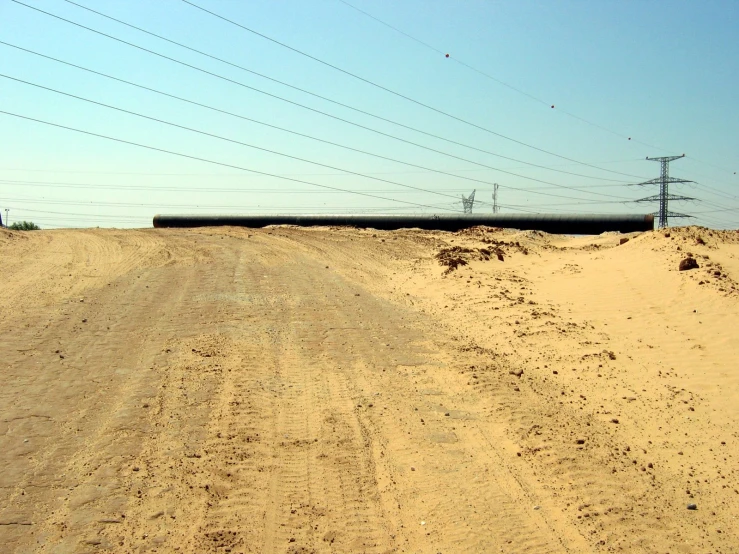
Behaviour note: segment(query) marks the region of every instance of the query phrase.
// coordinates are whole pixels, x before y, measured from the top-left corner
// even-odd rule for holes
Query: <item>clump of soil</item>
[[[697,262],[694,257],[687,257],[680,262],[679,267],[679,271],[683,271],[700,268]]]
[[[487,261],[494,256],[502,262],[505,261],[505,253],[500,246],[495,245],[482,248],[468,248],[464,246],[453,246],[450,248],[442,248],[436,256],[439,261],[439,265],[445,265],[447,268],[444,274],[450,273],[462,265],[467,265],[470,261],[474,259],[482,261]]]
[[[482,242],[496,246],[496,250],[501,250],[500,247],[505,246],[514,248],[523,254],[528,256],[529,252],[528,249],[518,241],[512,242],[514,241],[508,242],[494,239],[482,238]]]
[[[456,246],[442,249],[435,256],[440,265],[446,266],[445,274],[449,273],[458,267],[468,265],[468,260],[467,259],[469,254],[474,253],[475,250],[465,247]]]
[[[448,267],[443,274],[448,274],[456,269],[460,266],[468,265],[470,260],[475,259],[482,261],[489,261],[494,255],[500,261],[504,261],[504,252],[500,247],[470,248],[458,246],[443,248],[435,256],[439,264]]]

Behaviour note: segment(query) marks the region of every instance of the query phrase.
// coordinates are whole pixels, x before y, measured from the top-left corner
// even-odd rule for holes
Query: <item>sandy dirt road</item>
[[[4,233],[0,238],[4,280],[0,295],[0,368],[0,542],[4,552],[606,552],[738,552],[737,432],[736,313],[737,244],[729,234],[702,244],[712,265],[691,274],[671,270],[682,255],[672,237],[647,232],[620,246],[616,236],[564,240],[537,234],[477,231],[461,234],[281,228],[254,230],[226,229]],[[434,258],[440,251],[462,245],[463,265],[450,272]],[[660,276],[661,287],[655,287],[647,267]],[[682,243],[696,240],[687,230]]]

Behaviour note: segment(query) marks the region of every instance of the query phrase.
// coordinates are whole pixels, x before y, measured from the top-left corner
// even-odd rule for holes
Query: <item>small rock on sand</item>
[[[682,260],[679,265],[679,271],[683,271],[700,268],[697,262],[693,257],[689,257]]]

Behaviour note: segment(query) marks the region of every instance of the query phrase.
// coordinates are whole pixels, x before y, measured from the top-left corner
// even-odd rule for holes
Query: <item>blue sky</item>
[[[498,183],[501,212],[649,213],[658,206],[630,201],[658,193],[656,187],[627,186],[659,176],[659,165],[644,157],[687,154],[671,164],[671,175],[697,182],[672,186],[672,193],[698,198],[701,202],[670,202],[670,210],[696,215],[696,219],[670,221],[722,228],[739,228],[739,96],[739,3],[732,1],[402,1],[348,0],[351,4],[426,44],[421,44],[337,0],[198,0],[194,3],[314,57],[452,116],[439,113],[338,71],[177,0],[81,0],[77,3],[250,70],[234,67],[151,36],[61,0],[22,0],[27,4],[204,70],[200,71],[135,48],[7,0],[0,3],[0,41],[238,115],[229,115],[150,92],[0,44],[0,110],[220,163],[225,166],[163,153],[0,114],[0,209],[10,208],[10,220],[32,220],[44,227],[93,226],[146,227],[155,213],[386,213],[453,212],[461,209],[460,195],[477,189],[475,212],[490,212],[493,183]],[[134,116],[44,90],[9,78],[25,81],[303,160],[298,160]],[[257,76],[255,72],[382,118],[373,117]],[[295,133],[348,147],[333,146]]]

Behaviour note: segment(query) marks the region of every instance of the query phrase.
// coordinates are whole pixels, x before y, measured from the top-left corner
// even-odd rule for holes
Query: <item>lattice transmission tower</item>
[[[657,161],[661,163],[661,173],[660,177],[637,184],[637,186],[643,186],[659,184],[660,188],[659,194],[637,200],[634,202],[654,202],[659,201],[659,210],[653,213],[654,216],[658,216],[658,227],[663,228],[668,227],[668,217],[679,218],[690,218],[695,216],[668,211],[668,200],[697,200],[694,198],[670,194],[668,190],[669,183],[689,183],[693,181],[671,177],[669,175],[669,162],[685,157],[685,154],[678,156],[657,157],[653,158],[647,157],[646,159],[650,161]]]
[[[465,214],[471,214],[474,203],[475,195],[476,190],[473,190],[469,197],[462,196],[463,209]]]

